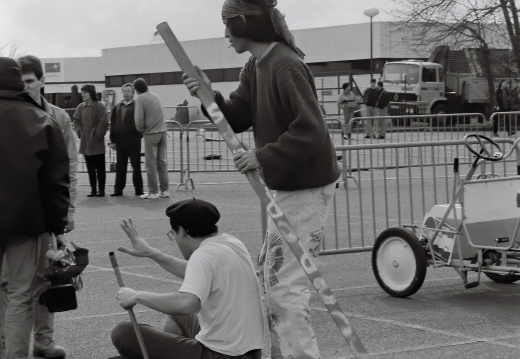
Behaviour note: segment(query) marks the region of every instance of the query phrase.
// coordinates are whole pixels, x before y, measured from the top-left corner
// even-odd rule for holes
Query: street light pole
[[[373,29],[373,17],[377,16],[379,13],[379,9],[370,7],[364,10],[364,14],[369,17],[370,17],[370,77],[372,80],[373,76],[373,33],[372,35]]]

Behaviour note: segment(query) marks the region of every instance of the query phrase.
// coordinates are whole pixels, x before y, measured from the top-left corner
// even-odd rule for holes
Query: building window
[[[162,74],[160,73],[154,73],[150,74],[150,81],[149,85],[161,85],[162,83]]]
[[[123,80],[123,76],[107,76],[106,79],[107,86],[105,87],[120,87],[124,84]]]

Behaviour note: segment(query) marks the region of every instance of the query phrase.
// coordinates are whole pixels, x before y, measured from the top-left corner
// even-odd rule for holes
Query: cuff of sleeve
[[[220,104],[224,101],[224,99],[222,95],[219,91],[214,91],[214,95],[215,101],[220,108]],[[207,111],[203,105],[201,105],[201,108],[203,115],[211,121],[213,121],[212,120]]]

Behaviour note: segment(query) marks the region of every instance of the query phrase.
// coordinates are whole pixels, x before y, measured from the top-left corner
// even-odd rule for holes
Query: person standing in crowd
[[[337,104],[339,108],[343,109],[343,113],[344,121],[342,128],[342,135],[344,139],[349,139],[351,136],[351,131],[349,125],[350,121],[353,117],[354,113],[358,106],[355,95],[351,90],[351,87],[349,83],[344,83],[342,86],[342,91],[338,98]]]
[[[85,84],[81,89],[83,101],[77,108],[73,116],[75,123],[75,129],[80,139],[79,153],[83,154],[86,162],[91,191],[86,197],[105,197],[105,191],[106,172],[105,163],[105,135],[108,129],[108,125],[107,112],[105,107],[97,98],[95,86],[90,84]]]
[[[72,129],[71,120],[67,112],[49,103],[41,93],[45,83],[45,77],[40,59],[31,55],[21,56],[17,61],[21,67],[22,76],[25,86],[25,91],[38,106],[45,111],[54,119],[61,129],[69,157],[69,172],[70,186],[69,190],[70,200],[70,206],[68,212],[68,222],[64,233],[69,232],[74,229],[74,217],[77,177],[77,164],[78,158],[75,135]],[[54,314],[49,312],[47,307],[39,303],[39,298],[50,286],[50,282],[45,279],[45,271],[49,264],[46,253],[53,239],[49,233],[43,233],[38,236],[37,271],[33,304],[34,314],[34,335],[33,354],[50,358],[60,358],[66,355],[64,348],[55,344],[53,337],[54,331]],[[2,279],[0,289],[1,302],[0,317],[4,316],[7,303],[7,290],[9,271],[5,261],[2,268]]]
[[[134,88],[138,96],[135,101],[135,123],[137,131],[144,135],[145,155],[145,161],[148,183],[148,193],[143,194],[140,198],[147,199],[167,198],[170,196],[169,191],[169,180],[166,161],[167,145],[166,126],[162,104],[159,98],[156,94],[149,91],[148,86],[144,79],[139,78],[133,81]]]
[[[160,293],[139,291],[129,288],[121,288],[115,297],[122,307],[127,308],[140,304],[168,315],[163,332],[148,325],[140,325],[147,350],[151,358],[160,359],[234,358],[247,359],[260,359],[264,342],[264,328],[261,290],[250,255],[243,243],[235,237],[224,233],[220,234],[216,225],[221,215],[213,204],[196,198],[175,202],[166,209],[166,214],[170,219],[171,230],[167,234],[169,239],[177,244],[184,259],[172,257],[151,246],[139,236],[131,220],[123,220],[122,227],[131,241],[132,248],[118,248],[123,252],[138,257],[151,258],[171,274],[184,280],[178,292]],[[111,331],[113,344],[124,358],[142,358],[141,351],[131,322],[122,322]]]
[[[59,242],[66,243],[63,234],[68,223],[68,215],[70,206],[69,177],[69,157],[62,132],[56,121],[34,101],[29,94],[23,92],[26,86],[22,80],[20,65],[13,59],[0,56],[0,112],[2,116],[0,123],[0,167],[2,171],[0,178],[0,263],[6,260],[9,273],[7,289],[8,301],[3,324],[3,331],[5,339],[5,353],[0,345],[0,356],[8,359],[29,358],[30,337],[33,324],[33,299],[37,269],[38,245],[42,245],[37,238],[43,233],[53,233]]]
[[[498,112],[510,112],[510,98],[509,83],[505,80],[501,80],[495,92],[495,101]],[[503,115],[506,130],[509,136],[515,134],[515,131],[511,129],[511,119],[508,115]],[[499,117],[495,117],[495,120],[493,124],[493,128],[494,136],[497,137],[499,136],[498,131],[499,121]],[[516,122],[513,126],[516,127]]]
[[[215,100],[235,132],[243,132],[252,126],[256,148],[239,153],[234,156],[236,168],[243,173],[252,170],[259,170],[264,180],[302,244],[312,255],[317,256],[320,244],[324,237],[326,219],[332,204],[336,181],[341,174],[327,126],[319,106],[313,75],[303,60],[303,53],[298,49],[283,17],[274,0],[225,0],[222,10],[222,17],[226,27],[225,36],[238,54],[248,52],[252,55],[241,71],[238,88],[230,94],[228,101],[219,92],[215,91]],[[320,357],[316,339],[309,316],[310,291],[305,273],[273,220],[269,217],[264,245],[258,263],[264,266],[264,282],[271,340],[271,359],[292,358],[304,359]],[[183,74],[184,84],[195,97],[200,86],[198,81]],[[198,68],[200,76],[208,87],[211,83],[206,75]]]
[[[364,95],[364,102],[366,106],[366,110],[365,117],[372,117],[377,116],[376,109],[376,105],[378,98],[378,94],[376,88],[376,79],[372,78],[370,81],[370,87],[365,90]],[[375,138],[374,128],[374,120],[365,120],[365,134],[366,132],[365,138]]]
[[[116,150],[117,158],[114,191],[110,196],[114,197],[123,195],[123,190],[126,185],[126,179],[128,163],[129,158],[133,171],[132,179],[136,197],[144,194],[140,160],[141,156],[141,140],[144,135],[137,131],[134,118],[135,114],[134,90],[132,84],[128,83],[123,85],[121,89],[123,97],[123,100],[114,107],[111,112],[110,139],[112,148]]]
[[[375,106],[376,112],[376,116],[388,116],[388,105],[390,101],[390,97],[384,86],[383,82],[379,81],[377,84],[376,90],[378,94],[378,98]],[[376,129],[377,127],[377,139],[385,139],[390,119],[386,118],[381,120],[375,120],[377,124]]]

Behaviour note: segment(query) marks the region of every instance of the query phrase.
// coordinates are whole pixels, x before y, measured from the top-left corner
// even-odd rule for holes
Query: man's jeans
[[[0,345],[0,358],[2,353],[6,359],[10,359],[29,358],[29,353],[30,337],[33,324],[33,299],[37,267],[37,263],[38,241],[36,237],[20,236],[15,236],[8,238],[3,238],[4,242],[0,244],[0,268],[5,268],[2,264],[6,265],[9,271],[6,288],[8,297],[1,302],[2,311],[0,314],[0,327],[3,327],[3,331],[5,343],[5,353],[2,352],[2,348]],[[5,311],[5,317],[2,315]]]
[[[271,218],[269,217],[267,227],[267,252],[264,264],[264,284],[266,291],[266,306],[271,338],[271,359],[291,358],[306,359],[320,359],[316,338],[311,325],[309,307],[310,293],[307,276]],[[313,256],[317,256],[324,234],[325,223],[332,204],[335,188],[335,182],[326,186],[298,191],[276,191],[272,194],[288,220],[290,226],[296,233],[303,246],[308,249]]]
[[[160,186],[160,191],[168,191],[169,187],[169,181],[167,169],[166,154],[167,147],[166,140],[167,142],[166,132],[144,135],[145,155],[145,162],[147,174],[149,193],[158,194]],[[157,183],[159,178],[159,184]]]

